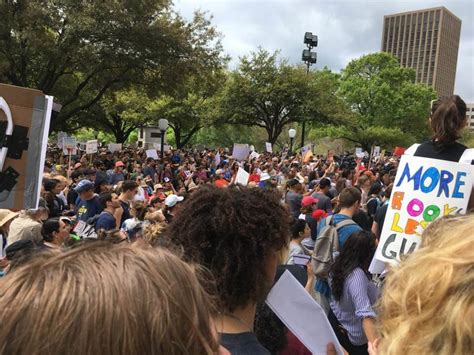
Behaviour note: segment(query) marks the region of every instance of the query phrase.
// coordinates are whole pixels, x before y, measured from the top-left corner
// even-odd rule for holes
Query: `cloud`
[[[337,0],[285,0],[175,0],[175,9],[185,17],[191,19],[193,11],[200,9],[208,12],[213,15],[213,23],[223,35],[224,50],[232,57],[230,68],[237,66],[239,56],[246,55],[260,46],[270,51],[280,49],[283,57],[288,58],[291,63],[301,63],[301,52],[304,48],[303,39],[304,32],[309,31],[319,36],[317,68],[327,66],[335,72],[346,66],[349,61],[368,53],[380,51],[383,20],[384,15],[439,6],[445,6],[462,20],[461,39],[458,58],[455,92],[469,102],[474,102],[474,3],[470,0],[450,0],[447,4],[432,0],[400,1],[385,2],[372,0],[361,1],[347,0],[343,1]]]

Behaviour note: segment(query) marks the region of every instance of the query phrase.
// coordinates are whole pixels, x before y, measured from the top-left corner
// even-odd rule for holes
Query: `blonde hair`
[[[441,234],[431,240],[428,246],[421,249],[401,263],[400,267],[394,269],[387,279],[379,306],[380,310],[380,333],[382,337],[379,354],[439,354],[443,355],[474,354],[474,217],[470,215],[457,219],[457,224],[448,229],[440,229]]]
[[[113,245],[109,243],[91,242],[64,253],[51,253],[47,259],[36,260],[10,273],[0,281],[0,318],[2,322],[0,329],[0,354],[186,354],[207,354],[216,353],[218,349],[217,335],[211,324],[213,314],[209,297],[203,290],[193,267],[180,260],[177,256],[164,249],[145,248],[134,245]]]

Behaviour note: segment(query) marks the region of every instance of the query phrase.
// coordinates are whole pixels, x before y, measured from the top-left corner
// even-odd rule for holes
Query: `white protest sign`
[[[272,146],[273,145],[269,142],[265,142],[266,150],[266,152],[271,153],[273,153]]]
[[[474,181],[474,166],[466,164],[403,155],[398,168],[379,243],[376,251],[375,258],[381,261],[395,264],[400,260],[400,256],[414,252],[419,247],[422,232],[432,221],[444,216],[454,214],[465,214]]]
[[[320,355],[327,354],[326,349],[328,343],[333,343],[336,349],[336,353],[341,355],[344,353],[330,324],[324,311],[319,305],[296,279],[287,269],[271,290],[267,298],[266,303],[293,334],[314,354]]]
[[[146,150],[146,154],[147,158],[152,158],[156,160],[160,159],[158,157],[158,155],[156,149],[149,149],[151,150]]]
[[[365,155],[362,148],[356,148],[355,153],[356,157],[361,159],[364,158]]]
[[[88,140],[86,143],[86,154],[93,154],[97,153],[98,149],[98,141],[96,140]]]
[[[238,184],[240,184],[244,186],[247,186],[250,174],[240,167],[239,168],[236,177],[235,183]]]
[[[380,146],[375,146],[373,149],[373,157],[379,157],[381,152]]]
[[[72,154],[73,155],[77,154],[77,147],[76,138],[74,137],[63,137],[62,147],[63,149],[63,154],[66,155]]]
[[[233,151],[232,155],[235,159],[240,161],[245,160],[248,158],[249,154],[249,145],[247,144],[240,144],[234,143]]]
[[[216,166],[220,166],[219,165],[221,161],[221,159],[220,152],[216,152],[218,153],[215,156],[215,162]]]
[[[95,231],[93,226],[90,225],[83,221],[79,221],[76,225],[73,230],[76,234],[82,238],[90,238],[97,239],[97,235]]]
[[[250,145],[249,148],[250,152],[254,152],[255,150],[255,149],[254,145]]]
[[[109,143],[108,146],[108,150],[112,153],[113,153],[117,151],[121,151],[122,149],[122,144],[120,143]]]
[[[170,152],[172,148],[172,146],[165,144],[164,147],[164,152]]]
[[[57,140],[57,144],[58,148],[63,148],[63,138],[66,137],[67,137],[67,133],[62,131],[60,131],[59,133],[58,131]]]
[[[254,151],[249,155],[249,159],[251,160],[254,159],[258,159],[260,156],[260,154]]]

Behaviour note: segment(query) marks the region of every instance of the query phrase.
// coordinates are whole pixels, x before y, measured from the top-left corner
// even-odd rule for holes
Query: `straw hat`
[[[6,209],[0,209],[0,228],[4,226],[6,223],[19,215],[19,212],[14,212],[10,210]]]

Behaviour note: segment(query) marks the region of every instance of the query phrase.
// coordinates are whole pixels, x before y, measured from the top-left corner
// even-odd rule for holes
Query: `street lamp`
[[[164,156],[164,139],[166,131],[168,128],[168,120],[164,119],[160,119],[158,123],[159,128],[161,132],[161,149],[160,156],[162,160]]]
[[[296,135],[296,130],[292,128],[288,130],[288,134],[290,139],[290,144],[289,153],[290,157],[292,155],[293,143],[294,138]]]
[[[317,52],[311,52],[312,48],[317,47],[318,43],[318,36],[314,35],[310,32],[306,32],[304,36],[304,42],[307,46],[307,49],[304,49],[302,53],[302,61],[306,63],[307,69],[307,76],[309,73],[309,69],[312,64],[316,64],[317,60]],[[305,131],[305,121],[303,116],[302,126],[301,147],[305,146],[304,145]]]

